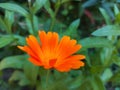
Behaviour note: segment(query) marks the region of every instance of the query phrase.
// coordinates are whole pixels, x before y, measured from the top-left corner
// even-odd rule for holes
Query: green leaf
[[[90,77],[85,80],[84,81],[81,85],[79,89],[80,90],[105,90],[105,88],[99,76],[92,76]]]
[[[5,11],[5,20],[6,20],[10,23],[8,24],[13,24],[14,20],[14,13],[10,11],[6,10]]]
[[[115,19],[116,17],[115,22],[118,24],[120,24],[120,11],[117,15],[116,13]]]
[[[0,26],[3,30],[7,30],[8,29],[7,26],[1,16],[0,18]]]
[[[25,45],[26,44],[25,37],[18,35],[13,35],[13,37],[17,40],[17,44],[20,45]]]
[[[6,35],[8,36],[0,36],[0,48],[1,48],[9,44],[13,41],[16,40],[10,35]]]
[[[32,9],[33,7],[33,11],[32,11],[34,14],[42,7],[46,4],[47,0],[36,0],[35,3],[34,2]]]
[[[88,49],[89,48],[93,48],[106,47],[111,47],[112,45],[112,44],[109,40],[105,38],[95,37],[91,37],[83,39],[78,42],[79,43],[82,45],[82,49],[80,50]]]
[[[4,20],[7,27],[8,32],[11,33],[12,31],[11,32],[13,21],[14,23],[14,13],[10,11],[6,10],[5,11],[5,16]]]
[[[106,68],[101,76],[102,81],[105,83],[107,83],[109,80],[113,75],[112,71],[108,68],[107,69]]]
[[[22,7],[16,4],[8,3],[0,3],[0,7],[4,9],[9,10],[15,12],[17,12],[23,15],[23,17],[24,15],[26,18],[29,13]]]
[[[51,1],[47,0],[46,4],[44,6],[48,13],[50,14],[51,18],[54,18],[54,13],[52,9],[51,10],[50,2]]]
[[[73,21],[68,28],[64,33],[63,35],[67,35],[73,37],[75,37],[77,33],[77,29],[80,23],[80,19],[76,19],[78,20]]]
[[[120,12],[116,4],[114,6],[114,12],[116,16],[119,12],[120,14]]]
[[[23,64],[25,59],[26,59],[26,55],[20,55],[16,56],[13,56],[7,57],[2,60],[1,59],[0,66],[0,70],[2,70],[8,68],[15,68],[19,69],[23,68]]]
[[[85,3],[83,3],[82,7],[85,8],[90,7],[94,5],[96,5],[97,1],[98,0],[90,0],[86,1]]]
[[[113,63],[119,66],[120,68],[120,57],[116,54],[112,56]]]
[[[33,23],[35,32],[36,31],[40,30],[39,29],[39,26],[38,17],[34,15],[33,18]],[[37,33],[38,33],[39,32],[37,32]]]
[[[26,19],[26,25],[27,23],[28,30],[30,34],[33,34],[33,29],[32,24],[30,18],[26,18],[25,21]]]
[[[34,85],[37,83],[37,78],[39,71],[39,67],[38,67],[34,65],[30,62],[27,60],[26,63],[24,63],[23,69],[24,67],[24,72],[26,76],[30,81],[31,83],[29,84]]]
[[[117,86],[118,85],[119,87],[120,83],[120,71],[117,72],[111,77],[109,81],[112,82],[113,86]]]
[[[15,71],[9,79],[9,83],[11,83],[15,81],[18,81],[18,83],[20,86],[24,86],[29,84],[30,82],[27,78],[23,72],[19,71]]]
[[[118,25],[108,25],[103,27],[99,29],[98,29],[92,33],[92,35],[97,36],[116,36],[120,35],[120,26]]]
[[[111,24],[111,20],[107,13],[103,8],[99,8],[99,9],[105,20],[107,24]]]
[[[71,0],[62,0],[61,3],[62,4],[70,1]],[[76,0],[76,1],[77,1],[78,0]]]
[[[83,82],[85,78],[83,74],[80,75],[72,81],[69,88],[73,90],[74,90],[80,86]]]
[[[39,30],[39,26],[38,17],[34,15],[32,17],[26,18],[26,22],[28,29],[29,33],[32,34],[37,33],[35,32],[39,33],[37,31]]]

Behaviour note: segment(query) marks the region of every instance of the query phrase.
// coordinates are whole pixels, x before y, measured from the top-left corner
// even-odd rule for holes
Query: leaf
[[[39,26],[38,17],[34,15],[33,18],[33,20],[34,30],[37,31],[39,30]]]
[[[46,4],[44,6],[48,13],[50,14],[51,18],[54,18],[54,13],[50,6],[50,2],[51,1],[47,0]]]
[[[79,75],[78,77],[73,80],[73,83],[72,81],[69,87],[70,89],[74,90],[80,86],[83,82],[84,78],[85,79],[84,75]]]
[[[99,29],[98,29],[92,33],[92,35],[97,36],[116,36],[120,35],[120,26],[118,25],[108,25],[103,27]]]
[[[118,13],[120,13],[120,12],[116,4],[114,4],[114,12],[116,16]]]
[[[6,10],[5,11],[5,16],[4,20],[7,27],[8,32],[11,32],[13,21],[14,23],[14,13],[10,11]]]
[[[83,3],[82,7],[85,8],[95,5],[97,2],[97,0],[90,0],[86,1],[85,3]]]
[[[63,35],[67,35],[73,37],[75,37],[77,33],[77,29],[80,23],[80,19],[76,19],[78,20],[73,21],[68,28],[64,33]]]
[[[116,17],[115,22],[118,24],[120,24],[120,12],[116,15],[115,19]]]
[[[110,19],[114,20],[115,19],[114,16],[113,12],[110,7],[110,4],[108,2],[105,2],[101,3],[102,8],[106,11],[107,15],[111,18]]]
[[[120,3],[120,0],[116,0],[117,3]]]
[[[39,67],[35,66],[30,62],[27,60],[25,64],[24,62],[23,69],[24,67],[24,72],[26,76],[30,81],[31,83],[29,84],[34,85],[37,83],[37,78],[39,71]]]
[[[84,81],[79,88],[79,90],[105,90],[105,88],[99,76],[94,76],[96,75],[92,76],[88,78],[85,80]]]
[[[10,11],[6,10],[5,11],[5,20],[6,20],[11,24],[13,24],[14,20],[14,13]]]
[[[113,86],[117,86],[118,85],[119,87],[120,83],[120,71],[117,72],[111,77],[109,81],[112,82]]]
[[[19,35],[15,35],[14,33],[13,37],[17,40],[17,44],[21,45],[25,45],[26,44],[25,37]]]
[[[70,1],[71,0],[62,0],[61,3],[62,4]],[[78,0],[76,0],[76,1],[77,1]]]
[[[1,16],[0,18],[0,26],[3,30],[7,30],[7,27],[3,19],[2,18]]]
[[[10,35],[6,35],[8,36],[0,36],[0,48],[1,48],[9,44],[13,41],[16,40]]]
[[[36,0],[35,3],[34,2],[32,9],[33,7],[33,11],[32,11],[34,14],[42,7],[46,4],[47,0]]]
[[[23,15],[23,17],[24,15],[26,18],[29,13],[22,7],[16,4],[8,3],[0,3],[0,7],[4,9],[9,10],[15,12],[17,12]]]
[[[119,66],[120,68],[120,57],[119,56],[115,54],[115,55],[112,56],[113,63]]]
[[[111,47],[112,45],[112,44],[109,40],[105,38],[95,37],[91,37],[83,39],[78,42],[79,43],[83,46],[82,47],[83,51],[84,49],[93,48],[106,47]]]
[[[29,84],[30,82],[27,78],[23,72],[19,71],[15,71],[9,79],[9,83],[11,83],[15,81],[18,81],[18,83],[20,86],[24,86]]]
[[[27,27],[30,34],[33,34],[33,29],[32,24],[30,18],[26,18],[25,20],[26,20]]]
[[[23,68],[23,64],[25,59],[26,59],[26,55],[16,55],[18,56],[13,56],[7,57],[2,60],[1,59],[0,66],[0,70],[2,70],[8,68],[15,68],[19,69]]]
[[[102,81],[105,83],[107,83],[109,80],[113,75],[112,71],[108,68],[107,69],[106,68],[101,76]]]
[[[99,8],[100,11],[104,18],[106,23],[109,24],[111,24],[111,20],[107,13],[103,8]]]

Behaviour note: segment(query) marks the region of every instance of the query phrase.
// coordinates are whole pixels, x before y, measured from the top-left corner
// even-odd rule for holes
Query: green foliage
[[[86,79],[84,81],[80,87],[79,89],[81,89],[84,90],[82,89],[87,90],[105,90],[105,88],[99,76],[91,76]]]
[[[8,82],[13,88],[10,88],[10,90],[22,90],[20,87],[28,86],[32,90],[63,90],[107,90],[106,85],[110,87],[115,88],[115,90],[119,90],[120,83],[119,78],[120,80],[120,55],[119,57],[120,41],[119,37],[120,35],[120,12],[118,4],[118,1],[114,2],[111,0],[109,4],[107,0],[90,0],[86,1],[74,0],[73,1],[69,0],[36,0],[20,1],[24,3],[21,3],[15,0],[11,2],[0,3],[0,8],[2,8],[0,11],[1,15],[0,16],[0,59],[0,79],[4,74],[4,70],[9,69],[14,69],[13,74],[9,77]],[[43,68],[38,66],[34,66],[33,64],[29,62],[27,55],[23,54],[17,47],[19,45],[25,45],[26,43],[25,38],[31,34],[38,37],[38,30],[52,31],[59,32],[60,38],[65,35],[69,36],[73,39],[77,39],[78,43],[82,45],[82,48],[77,52],[86,56],[85,63],[84,67],[77,70],[72,70],[67,73],[61,73],[55,70],[49,70],[49,76],[47,80],[47,70]],[[0,84],[2,85],[3,80],[0,80]],[[112,86],[108,83],[111,82]],[[90,8],[94,6],[96,8]],[[46,83],[48,84],[46,89]],[[20,4],[16,4],[16,2],[19,3]],[[0,90],[2,90],[1,88],[0,86]],[[18,87],[16,89],[14,87]]]
[[[76,37],[77,29],[80,23],[80,19],[76,19],[78,20],[73,21],[69,26],[65,32],[64,31],[63,35],[67,35],[72,37]]]
[[[33,7],[32,13],[36,13],[40,8],[46,4],[47,0],[42,1],[44,0],[36,0],[34,3],[32,9]]]
[[[7,36],[0,36],[0,48],[1,48],[9,44],[16,39],[12,38],[14,37],[10,35],[5,35]]]
[[[120,81],[118,80],[120,80],[119,76],[120,78],[120,71],[119,71],[115,73],[114,76],[113,75],[110,79],[110,82],[114,83],[113,84],[113,86],[119,86],[120,85]]]
[[[104,9],[100,8],[99,9],[105,20],[107,24],[111,24],[111,23],[110,20],[111,22],[110,18]]]
[[[111,47],[112,45],[112,43],[108,40],[106,38],[92,37],[88,37],[90,38],[85,38],[79,41],[79,43],[83,46],[82,49],[82,50],[90,48],[94,48],[107,47]]]
[[[107,25],[103,27],[99,29],[98,29],[92,33],[92,35],[97,36],[119,36],[120,34],[120,29],[119,31],[120,26],[118,25]]]
[[[38,67],[33,65],[32,63],[28,62],[26,63],[24,63],[23,67],[24,73],[30,82],[31,85],[36,85],[38,73],[39,72],[39,68]]]
[[[7,69],[5,68],[10,68],[21,69],[22,68],[25,61],[26,57],[25,55],[19,55],[17,56],[12,56],[4,58],[0,63],[0,70]]]
[[[13,83],[14,81],[18,81],[18,83],[20,86],[24,86],[29,84],[30,82],[27,78],[23,72],[19,71],[15,71],[9,79],[9,83]]]
[[[27,16],[28,14],[28,12],[22,7],[16,4],[8,3],[0,3],[0,7],[4,9],[12,11],[17,12],[24,16]]]

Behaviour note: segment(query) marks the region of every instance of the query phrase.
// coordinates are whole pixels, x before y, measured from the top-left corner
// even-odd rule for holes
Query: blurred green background
[[[23,52],[17,48],[17,45],[26,45],[25,38],[31,34],[37,36],[38,30],[53,31],[58,32],[61,37],[65,35],[69,36],[73,39],[77,39],[78,43],[82,45],[82,49],[78,53],[82,54],[86,56],[85,62],[85,66],[77,70],[72,70],[66,73],[62,73],[55,70],[51,70],[48,80],[47,90],[120,90],[120,31],[120,0],[0,0],[0,90],[45,90],[46,84],[46,75],[47,71],[41,67],[37,67],[32,64],[27,60],[28,56]]]

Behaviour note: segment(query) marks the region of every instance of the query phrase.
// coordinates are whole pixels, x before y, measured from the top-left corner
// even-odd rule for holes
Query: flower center
[[[57,60],[56,58],[54,59],[50,59],[49,64],[52,68],[53,67]]]

